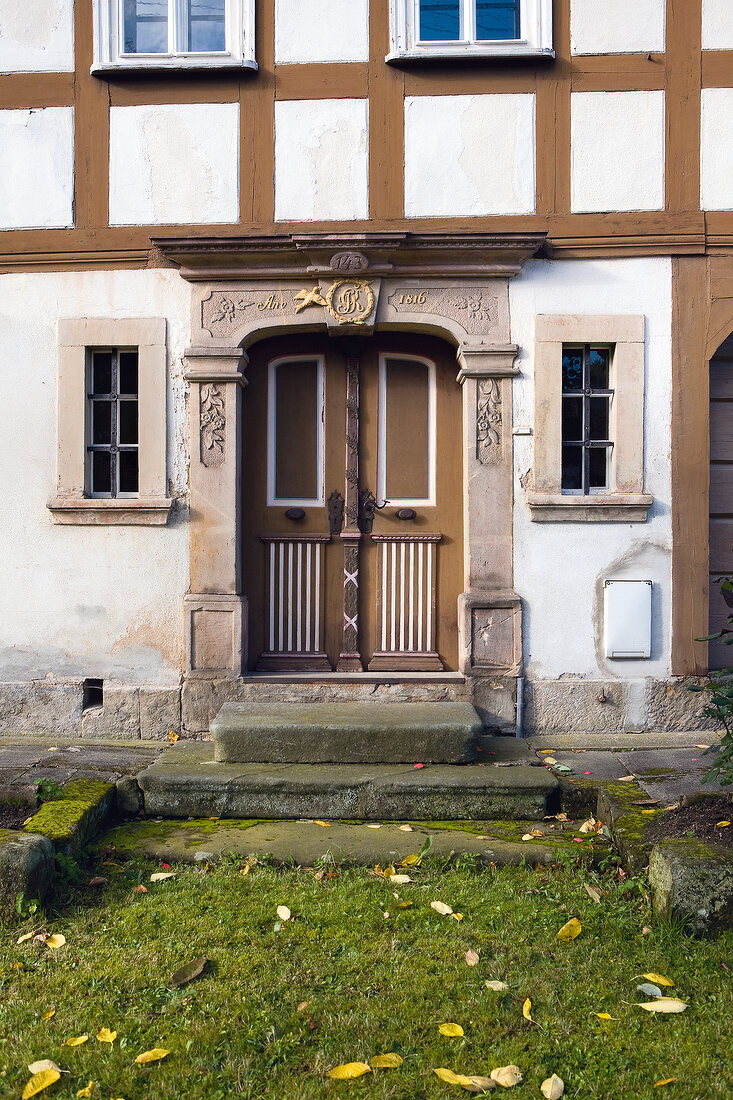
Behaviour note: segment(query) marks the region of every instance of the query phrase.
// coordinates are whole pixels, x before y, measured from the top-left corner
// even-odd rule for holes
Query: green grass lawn
[[[98,1100],[260,1098],[427,1098],[468,1094],[437,1079],[434,1067],[487,1076],[494,1067],[517,1064],[525,1078],[509,1095],[540,1098],[540,1083],[555,1072],[564,1079],[568,1098],[730,1097],[733,1093],[733,934],[702,942],[650,917],[643,882],[570,869],[483,869],[467,860],[454,869],[428,861],[398,888],[360,868],[317,881],[313,872],[258,865],[242,877],[240,858],[210,868],[179,866],[168,881],[149,882],[157,864],[98,865],[90,872],[110,877],[103,888],[78,887],[45,923],[34,917],[2,930],[0,971],[0,1095],[19,1096],[29,1076],[26,1064],[47,1057],[69,1072],[41,1096],[70,1098],[93,1080]],[[638,975],[660,973],[675,983],[669,993],[689,1003],[688,1010],[678,1016],[652,1016],[633,1005]],[[374,1071],[354,1081],[328,1080],[330,1067],[392,1051],[405,1058],[401,1068]],[[172,971],[201,955],[211,960],[200,978],[178,989],[168,988]],[[19,934],[39,926],[66,936],[66,945],[55,951],[36,941],[15,945]],[[570,944],[557,940],[557,930],[573,915],[582,922],[582,934]],[[136,1066],[135,1056],[155,1046],[171,1050],[164,1062]],[[447,1020],[462,1025],[464,1038],[444,1038],[437,1028]],[[277,906],[287,905],[295,918],[275,931]],[[438,915],[429,904],[444,901],[464,919]],[[112,1047],[95,1039],[100,1027],[118,1032]],[[602,890],[601,904],[595,904],[582,885],[585,880]],[[508,992],[492,992],[485,980],[506,980]],[[87,1033],[90,1040],[72,1049],[64,1040]],[[532,999],[531,1023],[521,1013],[526,997]],[[465,961],[469,948],[480,954],[475,967]],[[672,1077],[679,1081],[654,1089],[654,1082]],[[394,893],[413,907],[399,910]],[[147,885],[147,894],[132,892],[138,882]]]

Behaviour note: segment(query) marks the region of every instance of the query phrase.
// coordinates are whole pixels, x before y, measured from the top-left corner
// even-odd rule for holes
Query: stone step
[[[542,819],[559,797],[559,783],[548,770],[520,764],[512,767],[485,765],[434,765],[419,769],[403,764],[249,764],[216,762],[211,743],[180,741],[138,776],[146,815],[154,817],[183,818],[299,819],[304,818],[356,820],[431,820]]]
[[[474,760],[479,737],[483,732],[483,723],[472,704],[461,702],[326,702],[301,704],[280,702],[267,704],[229,703],[224,705],[211,725],[215,748],[214,759],[219,762],[244,763],[368,764],[423,763],[463,764]]]

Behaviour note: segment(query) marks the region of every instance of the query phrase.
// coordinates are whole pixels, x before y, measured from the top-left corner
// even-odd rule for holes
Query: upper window
[[[391,0],[392,34],[392,48],[387,60],[414,57],[502,56],[552,54],[552,0]]]
[[[564,346],[562,354],[562,492],[585,495],[607,491],[610,481],[612,442],[609,438],[610,432],[612,391],[609,383],[611,348],[586,345],[581,347]]]
[[[87,427],[88,445],[87,485],[89,497],[120,497],[137,494],[139,481],[138,458],[138,349],[96,349],[89,352]]]
[[[95,57],[93,71],[111,68],[177,68],[234,66],[256,68],[254,56],[254,0],[95,0]]]

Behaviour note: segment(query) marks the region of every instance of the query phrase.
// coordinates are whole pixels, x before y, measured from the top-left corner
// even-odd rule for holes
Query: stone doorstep
[[[548,811],[548,802],[559,790],[558,781],[545,769],[526,766],[506,767],[435,765],[416,770],[413,765],[245,764],[220,763],[212,760],[212,746],[205,743],[179,742],[137,777],[147,816],[172,818],[209,817],[275,819],[323,818],[354,820],[430,820],[541,819]]]
[[[472,704],[459,702],[353,702],[273,703],[262,705],[243,703],[226,703],[211,724],[216,761],[224,763],[382,764],[405,763],[464,764],[475,760],[478,739],[483,733],[483,722]]]

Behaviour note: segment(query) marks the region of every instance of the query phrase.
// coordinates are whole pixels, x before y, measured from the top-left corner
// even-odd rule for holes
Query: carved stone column
[[[241,525],[240,506],[241,394],[246,381],[241,373],[248,359],[238,348],[194,348],[187,351],[185,359],[185,378],[190,384],[189,407],[190,451],[190,593],[184,601],[188,675],[207,677],[239,676],[246,661],[246,602],[241,592]]]
[[[512,379],[518,372],[515,361],[518,349],[512,345],[464,345],[458,349],[458,380],[463,389],[465,525],[464,532],[466,555],[465,590],[459,600],[459,659],[461,671],[468,675],[517,674],[521,665],[521,602],[513,590],[513,422]]]

